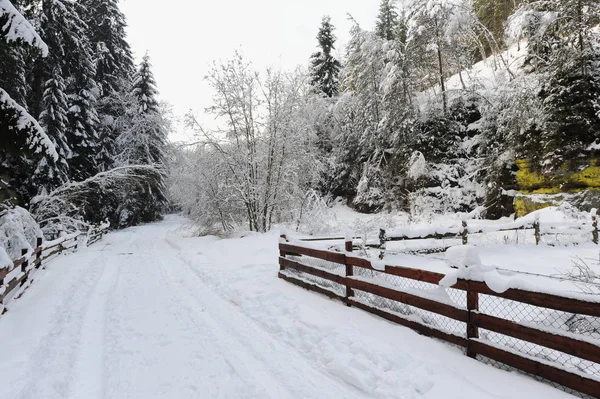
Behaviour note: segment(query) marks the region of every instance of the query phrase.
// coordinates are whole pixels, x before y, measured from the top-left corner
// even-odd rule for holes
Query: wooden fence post
[[[28,280],[27,275],[27,267],[29,266],[29,262],[27,258],[26,258],[24,262],[22,263],[21,268],[21,272],[24,273],[25,273],[25,277],[21,282],[21,286],[23,286],[26,282]],[[27,255],[28,251],[28,249],[22,249],[22,256],[23,256]]]
[[[592,215],[592,224],[593,228],[592,233],[593,242],[596,244],[600,243],[599,242],[598,219],[597,221],[597,212],[594,212]]]
[[[479,310],[479,297],[477,292],[470,290],[470,282],[467,282],[467,306],[468,312],[467,333],[467,337],[468,341],[467,346],[467,356],[476,359],[477,354],[472,344],[472,339],[479,338],[479,333],[478,328],[473,322],[473,314]]]
[[[468,243],[468,228],[467,221],[462,221],[462,233],[461,231],[462,239],[462,243],[463,245],[467,245]]]
[[[353,289],[349,287],[347,283],[346,284],[346,292],[345,297],[346,301],[346,305],[350,307],[351,306],[349,300],[349,298],[353,297],[354,293]],[[348,264],[347,258],[345,258],[345,260],[346,278],[354,276],[353,275],[353,266]],[[345,251],[349,253],[353,252],[353,242],[351,238],[349,240],[345,241]]]
[[[384,229],[380,229],[379,240],[379,246],[380,250],[379,259],[382,261],[385,255],[386,245],[386,232]]]
[[[539,219],[536,219],[533,225],[534,229],[534,234],[536,242],[536,245],[539,245],[541,241],[541,237],[540,224]]]
[[[0,296],[0,315],[1,315],[7,312],[7,310],[3,303],[4,301],[4,294],[3,294],[1,295]],[[4,277],[0,278],[0,287],[4,287],[5,285]]]
[[[39,269],[42,265],[42,250],[43,238],[39,237],[37,238],[36,247],[37,252],[36,257],[36,268]]]
[[[283,235],[279,235],[281,236],[279,237],[287,242],[287,236],[285,234],[281,234]],[[280,250],[280,257],[286,257],[286,253]],[[285,269],[283,265],[280,261],[280,271],[283,271]]]

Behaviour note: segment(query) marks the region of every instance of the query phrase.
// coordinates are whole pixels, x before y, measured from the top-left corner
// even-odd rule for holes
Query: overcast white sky
[[[350,25],[347,16],[348,12],[365,28],[372,29],[378,10],[380,0],[146,0],[121,0],[121,8],[128,18],[128,31],[129,39],[137,59],[141,58],[147,50],[150,54],[161,98],[172,104],[176,113],[181,115],[191,109],[200,112],[210,105],[211,97],[210,89],[203,80],[213,60],[228,59],[237,48],[258,68],[273,66],[291,70],[298,65],[307,65],[309,57],[316,49],[316,35],[323,15],[330,14],[338,37],[338,51],[343,50],[343,45],[348,41]],[[174,140],[186,139],[185,134],[180,131]]]

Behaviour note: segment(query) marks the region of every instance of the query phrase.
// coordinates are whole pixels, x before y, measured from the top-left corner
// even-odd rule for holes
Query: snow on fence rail
[[[13,261],[11,266],[0,268],[0,315],[5,313],[8,309],[6,306],[6,299],[10,297],[19,297],[30,285],[33,282],[34,272],[43,267],[43,263],[53,257],[67,250],[77,249],[81,233],[80,232],[63,236],[53,241],[43,242],[43,238],[37,238],[36,246],[33,250],[23,249],[21,257]],[[109,228],[109,224],[104,224],[93,228],[87,233],[86,242],[88,246],[100,240]]]
[[[367,247],[385,250],[385,243],[391,242],[417,240],[459,238],[465,246],[469,243],[469,236],[480,234],[516,231],[533,231],[537,246],[541,243],[541,238],[545,235],[568,234],[587,234],[593,243],[599,244],[599,233],[597,216],[593,214],[590,222],[576,223],[556,223],[542,224],[539,220],[529,221],[517,221],[508,223],[489,225],[472,225],[473,221],[463,221],[461,226],[431,226],[415,228],[407,228],[390,231],[380,230],[379,238],[375,240],[366,240]],[[329,237],[313,237],[300,239],[305,242],[320,241],[341,241],[346,237],[336,236]],[[354,237],[354,239],[362,239],[362,237]]]
[[[407,327],[425,335],[437,338],[465,348],[468,356],[493,364],[497,362],[540,378],[568,392],[600,398],[600,300],[597,296],[572,293],[568,296],[517,289],[509,289],[502,293],[496,292],[480,281],[460,280],[450,288],[442,288],[438,284],[446,275],[425,270],[386,265],[352,254],[352,242],[346,241],[344,253],[312,248],[303,243],[289,243],[283,235],[279,247],[280,278],[309,290],[314,291]]]
[[[461,227],[431,227],[416,229],[406,229],[388,232],[382,230],[385,237],[385,241],[396,241],[426,239],[439,239],[461,237],[464,245],[468,244],[469,235],[502,232],[533,230],[536,243],[536,245],[540,245],[542,235],[563,234],[574,234],[587,233],[592,242],[599,244],[599,234],[597,217],[593,214],[591,223],[586,222],[582,223],[563,223],[541,224],[539,220],[531,221],[524,221],[484,226],[480,225],[476,226],[470,225],[468,221],[463,221]]]

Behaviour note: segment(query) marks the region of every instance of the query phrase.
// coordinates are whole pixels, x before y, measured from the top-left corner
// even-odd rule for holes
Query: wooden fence
[[[436,286],[445,275],[429,271],[396,266],[385,266],[385,271],[379,266],[375,269],[370,260],[352,254],[352,242],[345,242],[346,252],[337,252],[310,248],[301,243],[292,244],[283,239],[279,246],[280,278],[306,289],[322,294],[412,329],[422,334],[440,339],[465,348],[467,355],[473,358],[482,357],[493,360],[587,395],[600,398],[600,341],[565,331],[554,330],[507,318],[504,312],[497,313],[480,311],[480,296],[486,296],[503,301],[499,306],[504,308],[511,301],[531,307],[538,307],[547,310],[593,318],[600,318],[600,303],[581,300],[560,296],[516,289],[510,289],[501,294],[493,291],[484,282],[465,280],[460,280],[450,289],[463,291],[464,304],[441,300],[424,290],[404,289],[386,284],[378,284],[377,280],[364,277],[365,270]],[[587,370],[565,368],[558,364],[527,354],[480,337],[480,330],[484,330],[561,353],[587,365]],[[448,331],[388,309],[361,299],[358,292],[382,298],[458,321],[465,331]],[[314,261],[341,267],[316,266]],[[333,289],[319,281],[328,282],[341,289]]]
[[[21,251],[22,255],[14,261],[11,267],[0,268],[0,314],[4,314],[8,309],[5,304],[8,297],[15,296],[15,290],[19,288],[25,289],[32,283],[35,271],[44,267],[44,263],[53,257],[67,250],[77,249],[79,240],[81,233],[73,233],[52,241],[44,243],[42,238],[37,238],[36,247],[32,250],[24,249]],[[87,245],[90,245],[100,240],[108,229],[108,225],[93,227],[87,234]],[[23,294],[21,290],[17,295]]]

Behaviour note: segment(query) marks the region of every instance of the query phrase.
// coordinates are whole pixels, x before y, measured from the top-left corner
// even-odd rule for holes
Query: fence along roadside
[[[600,398],[600,340],[583,335],[539,326],[534,326],[497,314],[487,309],[480,310],[480,296],[522,304],[547,310],[593,318],[600,323],[600,303],[555,295],[515,289],[510,289],[502,293],[493,292],[483,281],[460,280],[451,289],[463,291],[460,305],[440,299],[425,290],[400,288],[368,277],[365,273],[376,273],[414,281],[433,286],[438,284],[445,275],[429,271],[396,266],[385,266],[384,270],[374,269],[370,260],[351,254],[352,242],[346,242],[345,253],[314,249],[304,245],[289,244],[283,235],[279,248],[280,278],[309,290],[314,291],[415,330],[422,334],[437,338],[465,348],[468,356],[475,358],[482,356],[553,382],[577,392]],[[487,335],[500,334],[556,354],[556,359],[568,358],[570,363],[579,364],[582,369],[573,368],[567,369],[554,362],[515,349],[520,346],[509,347],[479,336],[482,331]],[[384,306],[378,306],[369,301],[369,296],[392,301],[401,306],[419,309],[428,314],[436,314],[452,321],[456,327],[449,331],[407,316]]]
[[[33,272],[44,267],[44,262],[57,255],[67,250],[77,249],[78,241],[81,233],[73,233],[52,241],[44,243],[42,238],[37,238],[36,247],[31,251],[23,248],[21,257],[13,261],[12,267],[0,268],[0,315],[5,313],[8,309],[5,303],[6,299],[11,296],[18,287],[23,289],[18,295],[22,295],[23,291],[33,282]],[[88,246],[100,240],[107,231],[109,227],[108,225],[100,225],[92,228],[87,234],[87,244]],[[4,281],[9,277],[10,281]]]

